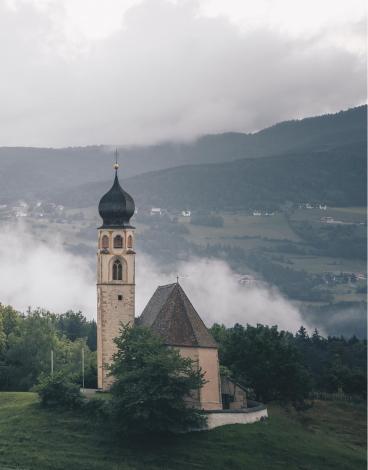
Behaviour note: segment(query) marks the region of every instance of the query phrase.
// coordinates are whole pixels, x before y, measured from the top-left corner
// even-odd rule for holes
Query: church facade
[[[121,326],[138,324],[151,328],[163,341],[167,346],[177,348],[183,357],[190,357],[203,371],[206,382],[197,395],[190,399],[192,405],[207,410],[222,410],[221,382],[219,369],[218,346],[178,282],[173,284],[158,287],[139,318],[135,318],[135,271],[134,228],[129,222],[135,211],[134,199],[123,190],[119,183],[116,163],[113,187],[100,199],[99,212],[103,222],[98,231],[97,276],[97,346],[98,368],[98,389],[107,391],[113,382],[108,367],[116,350],[114,338],[118,336]],[[236,404],[246,406],[245,392],[242,403]]]

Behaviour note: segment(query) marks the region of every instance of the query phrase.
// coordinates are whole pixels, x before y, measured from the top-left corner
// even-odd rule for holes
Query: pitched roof
[[[191,303],[179,283],[177,283],[164,286],[159,286],[151,298],[138,320],[138,324],[152,328],[154,332],[160,336],[167,345],[176,346],[201,347],[218,348],[217,344]]]

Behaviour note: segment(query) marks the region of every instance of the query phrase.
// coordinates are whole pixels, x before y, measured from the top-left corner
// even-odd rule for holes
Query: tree
[[[40,310],[28,313],[15,329],[10,334],[8,340],[8,348],[6,352],[6,360],[9,366],[9,387],[14,390],[29,390],[36,383],[37,379],[41,372],[46,372],[50,370],[50,351],[58,348],[59,339],[57,336],[54,325],[53,318],[49,312],[45,312]]]
[[[96,322],[93,320],[87,324],[87,344],[91,351],[96,351],[97,349],[97,326]]]
[[[309,338],[306,328],[302,325],[297,332],[295,336],[296,336],[296,339],[302,342],[304,342],[308,340]]]
[[[15,330],[16,326],[19,324],[20,318],[19,314],[10,306],[5,306],[0,303],[0,322],[2,323],[3,333],[5,334],[6,340],[7,341],[10,334],[11,333]]]
[[[5,350],[6,346],[6,334],[4,330],[4,326],[2,317],[0,315],[0,359],[1,359]]]
[[[72,341],[74,341],[78,338],[87,337],[88,333],[87,320],[80,311],[76,312],[70,310],[63,314],[58,316],[58,326],[59,331]]]
[[[8,335],[4,354],[4,365],[0,371],[0,389],[28,390],[35,385],[40,374],[50,372],[51,352],[54,351],[54,372],[61,371],[73,377],[75,381],[81,384],[82,367],[81,362],[82,348],[84,349],[85,365],[85,386],[90,387],[96,387],[96,353],[90,351],[86,343],[86,338],[76,338],[72,341],[64,336],[58,328],[58,317],[50,312],[40,310],[36,310],[24,316],[19,316],[15,326]]]
[[[127,326],[122,328],[120,336],[115,339],[117,351],[113,358],[113,363],[110,369],[115,381],[111,389],[111,412],[117,431],[121,433],[139,434],[154,432],[167,432],[183,430],[191,428],[197,428],[205,423],[204,412],[189,405],[187,400],[204,385],[203,372],[198,369],[190,358],[183,358],[176,349],[168,348],[151,330],[141,327],[131,327]]]
[[[230,369],[235,379],[253,391],[257,400],[263,401],[278,400],[284,402],[300,403],[307,397],[310,390],[310,377],[303,363],[301,355],[294,343],[294,338],[292,334],[284,331],[279,332],[276,326],[271,327],[260,325],[253,327],[249,325],[245,328],[237,323],[233,328],[229,329],[223,339],[220,349],[220,357],[221,363]]]

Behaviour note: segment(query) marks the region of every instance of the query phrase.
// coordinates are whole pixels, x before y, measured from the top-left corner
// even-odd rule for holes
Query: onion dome
[[[128,193],[124,191],[120,185],[117,174],[118,165],[114,165],[115,171],[115,177],[113,185],[109,191],[100,199],[98,211],[103,220],[103,224],[101,228],[105,228],[112,227],[116,228],[125,227],[131,227],[130,223],[130,219],[133,215],[135,210],[135,206],[133,198]]]

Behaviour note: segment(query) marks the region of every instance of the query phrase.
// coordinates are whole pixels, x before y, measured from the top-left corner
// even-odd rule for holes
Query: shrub
[[[41,405],[46,407],[53,406],[59,406],[67,408],[75,408],[81,406],[83,399],[80,390],[79,385],[73,383],[71,379],[62,372],[58,372],[53,375],[40,375],[39,382],[33,389],[38,393],[41,401]]]
[[[96,421],[100,421],[104,422],[108,420],[109,416],[110,406],[109,401],[102,398],[94,397],[83,402],[83,410],[90,420],[91,419]]]
[[[141,327],[123,327],[121,336],[115,339],[117,350],[111,368],[115,381],[111,389],[111,415],[118,433],[125,434],[161,433],[181,431],[201,427],[205,422],[204,412],[188,405],[187,399],[197,392],[205,382],[202,371],[198,369],[191,359],[182,357],[176,349],[168,348],[151,330]]]

